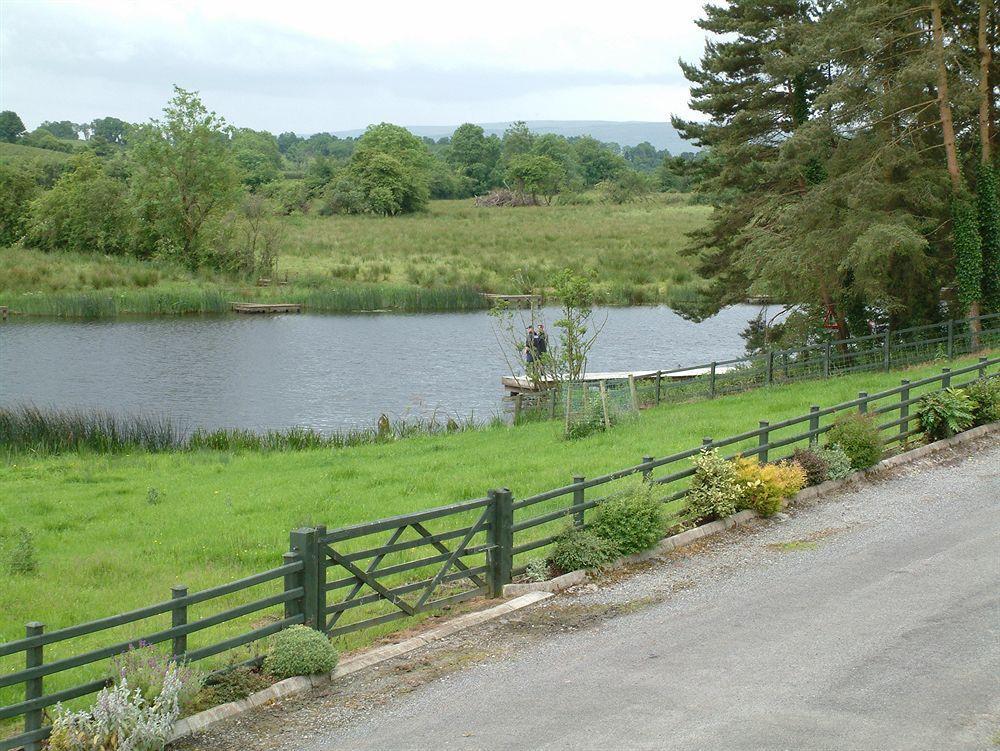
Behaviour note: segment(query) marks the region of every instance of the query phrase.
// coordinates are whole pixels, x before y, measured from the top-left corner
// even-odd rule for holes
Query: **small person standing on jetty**
[[[537,358],[541,359],[547,351],[547,335],[545,331],[544,324],[539,324],[534,344],[535,352]]]
[[[527,330],[526,339],[526,343],[524,349],[524,354],[526,359],[526,363],[529,365],[535,361],[537,353],[536,347],[537,345],[537,336],[533,326],[529,326]]]

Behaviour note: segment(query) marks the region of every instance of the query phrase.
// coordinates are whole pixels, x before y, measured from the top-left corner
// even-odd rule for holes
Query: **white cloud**
[[[410,2],[293,3],[179,0],[152,3],[117,0],[50,2],[4,0],[0,2],[0,97],[3,107],[17,110],[29,125],[44,119],[84,120],[107,114],[142,121],[158,113],[173,83],[201,91],[205,102],[238,125],[303,132],[349,128],[384,119],[411,125],[518,119],[664,120],[671,111],[686,114],[687,90],[675,61],[699,56],[704,36],[694,23],[702,1],[587,3],[582,2],[482,3],[445,0],[426,5]]]

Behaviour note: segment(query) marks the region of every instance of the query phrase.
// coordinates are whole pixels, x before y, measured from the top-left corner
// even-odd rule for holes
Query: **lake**
[[[396,314],[235,316],[83,321],[12,319],[0,324],[0,406],[25,402],[63,408],[94,408],[170,415],[181,429],[232,427],[263,429],[306,426],[325,431],[373,425],[382,412],[394,417],[456,416],[486,419],[501,409],[501,375],[509,373],[493,330],[493,319],[485,312],[402,315]],[[701,323],[688,322],[665,307],[611,308],[597,311],[598,320],[608,319],[587,364],[590,371],[666,369],[741,356],[745,346],[739,334],[760,309],[749,305],[732,307]],[[545,309],[552,339],[557,311]]]

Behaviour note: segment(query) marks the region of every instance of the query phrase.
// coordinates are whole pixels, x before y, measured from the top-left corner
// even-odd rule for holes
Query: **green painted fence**
[[[23,668],[0,675],[0,688],[24,685],[24,701],[0,707],[0,722],[23,717],[23,732],[0,741],[0,751],[22,746],[33,751],[48,734],[46,710],[56,704],[98,692],[108,681],[90,680],[46,694],[45,678],[104,661],[138,644],[169,644],[172,655],[194,663],[258,641],[288,626],[305,623],[334,637],[448,607],[472,597],[499,597],[505,584],[524,570],[529,557],[551,544],[568,523],[586,526],[586,514],[628,478],[639,475],[660,487],[663,502],[679,521],[685,518],[684,498],[695,458],[704,447],[726,449],[729,456],[756,456],[770,462],[790,455],[795,448],[816,443],[842,412],[859,411],[876,416],[885,445],[904,444],[920,434],[912,408],[924,394],[952,386],[961,387],[980,379],[1000,377],[1000,356],[952,371],[946,368],[939,374],[825,408],[813,406],[807,414],[775,423],[761,421],[756,429],[718,439],[706,437],[701,445],[664,457],[643,456],[641,463],[594,478],[574,477],[567,485],[517,500],[508,488],[490,491],[485,497],[330,531],[322,527],[293,530],[290,535],[290,548],[279,567],[194,594],[178,586],[168,600],[125,613],[45,633],[43,623],[27,623],[25,638],[0,644],[0,657],[23,655]],[[136,623],[168,617],[169,625],[130,639],[46,661],[46,647]],[[271,619],[239,634],[189,649],[187,640],[218,625],[267,611]],[[191,619],[190,608],[226,605],[235,594],[250,600]],[[281,587],[269,595],[259,593],[269,585]]]

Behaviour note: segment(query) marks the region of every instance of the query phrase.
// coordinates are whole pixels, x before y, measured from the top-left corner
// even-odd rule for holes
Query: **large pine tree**
[[[953,177],[946,160],[940,91],[940,62],[953,83],[945,98],[955,119],[953,151],[958,168],[975,166],[978,148],[976,83],[979,64],[976,47],[979,0],[954,0],[941,4],[943,37],[936,47],[929,4],[915,0],[843,0],[826,3],[741,1],[722,9],[709,6],[701,26],[725,38],[709,42],[700,64],[683,66],[692,84],[692,107],[708,115],[705,123],[674,122],[684,134],[711,148],[712,179],[705,184],[717,202],[709,226],[695,236],[692,248],[712,285],[700,312],[711,312],[752,292],[769,294],[793,304],[814,321],[827,311],[834,312],[841,336],[865,331],[872,318],[897,326],[933,321],[942,315],[941,289],[956,284],[955,239],[952,231]]]

